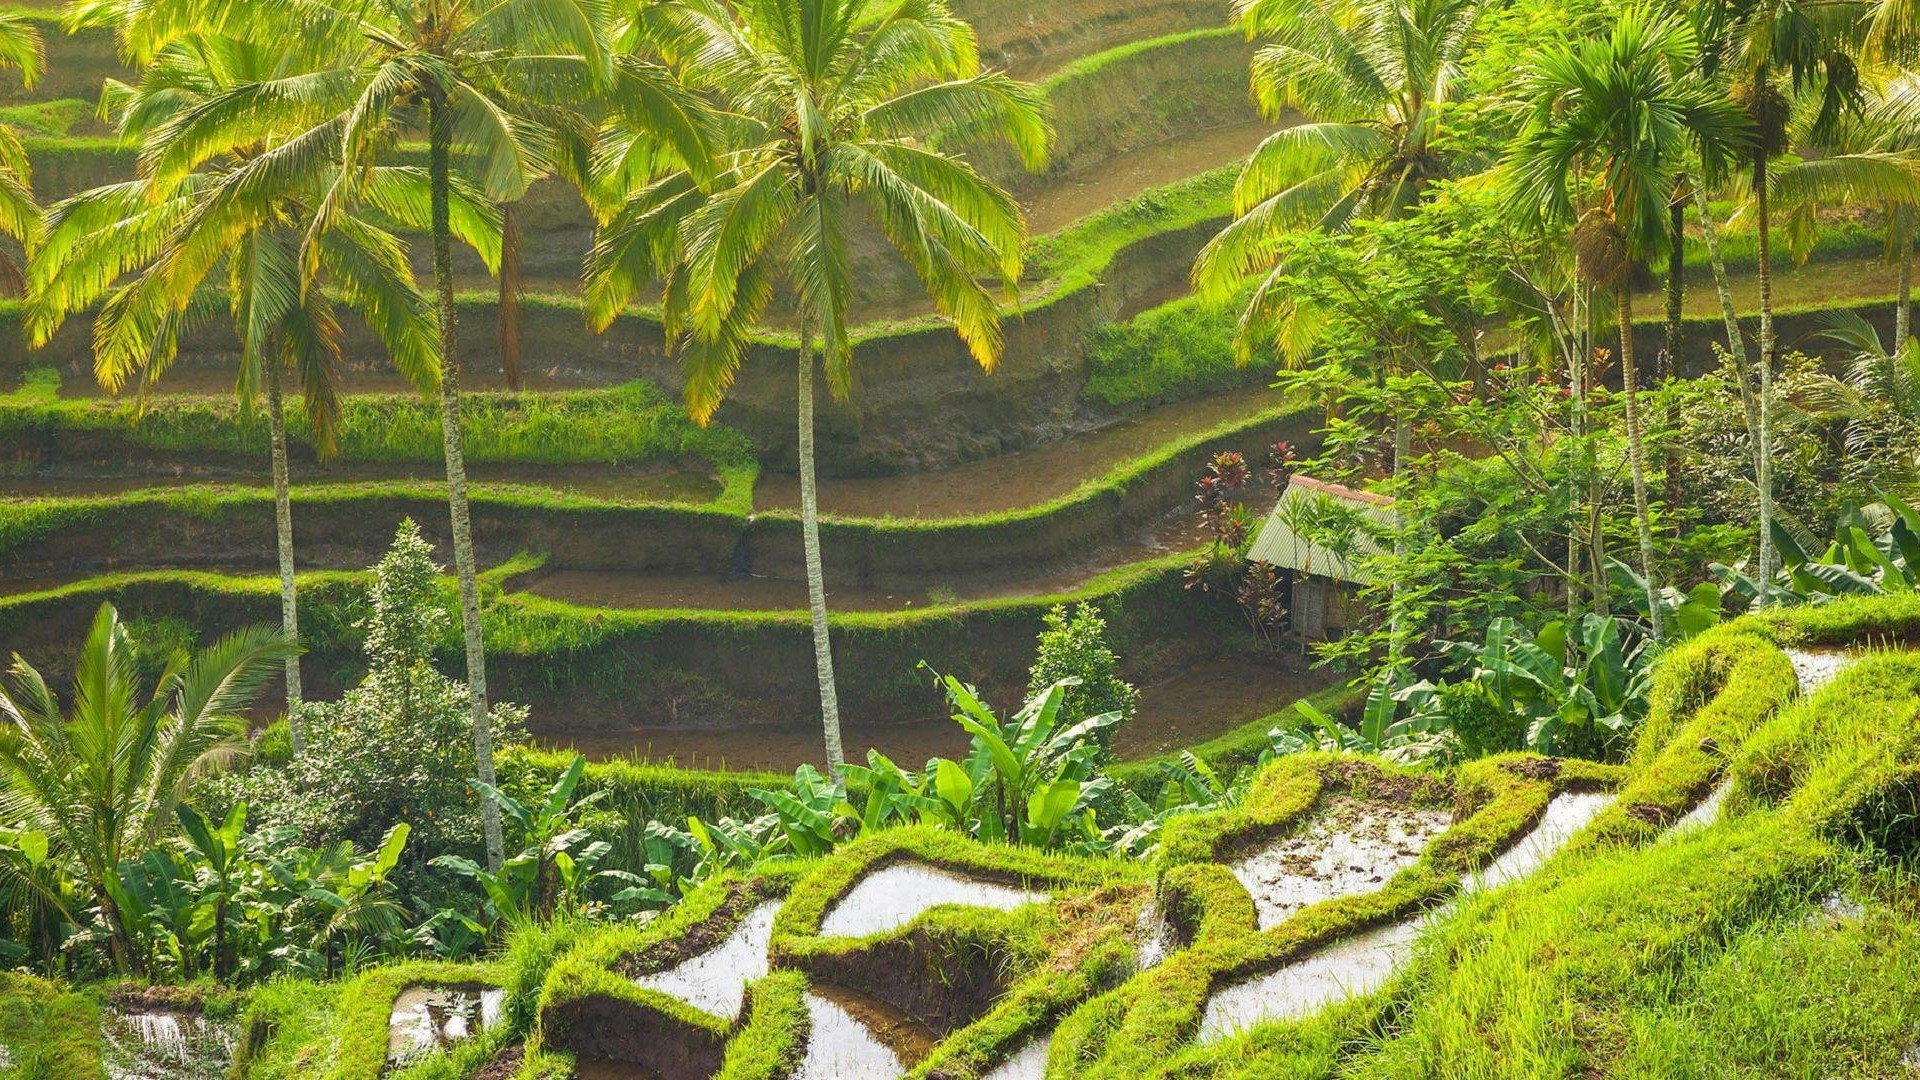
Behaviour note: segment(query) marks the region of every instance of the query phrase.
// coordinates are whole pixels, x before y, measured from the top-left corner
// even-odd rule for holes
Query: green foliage
[[[1103,713],[1119,713],[1123,724],[1134,717],[1140,692],[1118,676],[1119,659],[1108,640],[1106,623],[1094,605],[1083,602],[1072,607],[1057,605],[1047,612],[1036,645],[1036,658],[1029,672],[1029,696],[1037,696],[1048,687],[1064,680],[1078,680],[1070,685],[1061,707],[1064,721],[1069,724]]]
[[[249,802],[263,822],[294,828],[310,844],[373,843],[393,822],[410,822],[415,830],[406,874],[414,885],[421,866],[441,854],[472,851],[480,840],[477,797],[466,786],[475,769],[467,686],[440,673],[433,661],[451,625],[439,572],[417,527],[409,519],[399,526],[392,549],[374,569],[365,616],[355,627],[364,637],[367,677],[336,702],[306,702],[299,713],[307,744],[303,754],[279,764],[260,764],[216,789],[215,799]],[[508,743],[523,736],[526,709],[507,703],[491,704],[495,736]]]
[[[114,607],[102,603],[79,650],[71,706],[66,713],[36,669],[17,657],[1,699],[9,722],[0,728],[0,824],[16,839],[3,851],[19,917],[31,919],[37,948],[49,953],[71,940],[91,961],[90,946],[109,945],[114,968],[139,973],[154,959],[155,940],[139,924],[147,899],[126,884],[139,877],[142,860],[170,858],[158,845],[174,834],[174,811],[191,781],[222,764],[236,749],[247,710],[277,663],[296,653],[296,646],[275,631],[257,627],[235,632],[196,654],[175,653],[150,692],[141,690],[136,653]]]
[[[752,462],[752,448],[742,433],[724,426],[697,426],[651,382],[636,381],[609,388],[531,393],[487,392],[466,394],[462,401],[463,441],[469,462],[512,464],[640,464],[696,456],[725,467]],[[107,400],[57,397],[60,375],[51,368],[31,368],[24,386],[0,398],[0,438],[49,437],[63,432],[111,434],[147,451],[265,460],[269,440],[268,420],[259,410],[245,411],[226,398],[167,396],[140,409]],[[438,404],[410,394],[355,394],[342,398],[337,460],[342,464],[438,464],[443,451]],[[312,449],[301,398],[287,399],[289,440]]]
[[[1127,321],[1107,324],[1096,329],[1090,338],[1086,397],[1110,406],[1154,402],[1242,384],[1277,366],[1270,356],[1263,362],[1241,363],[1234,349],[1235,328],[1233,318],[1192,298],[1181,298],[1143,312]]]

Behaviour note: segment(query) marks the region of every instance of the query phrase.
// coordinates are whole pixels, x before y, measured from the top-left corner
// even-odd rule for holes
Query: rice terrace
[[[0,1080],[927,1080],[1537,1078],[1920,1078],[1920,351],[1912,303],[1920,204],[1920,0],[15,0],[0,9],[0,653]]]

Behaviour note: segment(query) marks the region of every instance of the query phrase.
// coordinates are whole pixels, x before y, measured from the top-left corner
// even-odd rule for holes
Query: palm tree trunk
[[[1683,313],[1684,300],[1685,200],[1681,190],[1687,183],[1682,176],[1669,203],[1669,244],[1665,291],[1666,308],[1663,346],[1658,367],[1658,377],[1663,390],[1669,388],[1678,372],[1684,336]],[[1681,500],[1680,474],[1671,442],[1676,413],[1674,404],[1669,393],[1664,397],[1660,425],[1663,436],[1660,445],[1660,459],[1664,482],[1664,497],[1668,506],[1678,506]]]
[[[1622,367],[1622,376],[1630,467],[1643,575],[1645,580],[1653,640],[1661,640],[1664,630],[1654,566],[1654,558],[1641,427],[1638,406],[1636,365],[1634,355],[1630,280],[1624,273],[1616,286]]]
[[[507,388],[514,391],[522,389],[520,314],[521,271],[518,249],[520,245],[520,228],[517,203],[508,203],[502,207],[502,239],[498,281],[498,298],[497,309],[502,372]]]
[[[829,633],[819,535],[814,438],[813,363],[811,356],[811,326],[804,305],[800,312],[800,347],[797,379],[798,447],[804,551],[815,656],[822,711],[822,720],[829,770],[836,779],[840,776],[845,762]]]
[[[1694,199],[1710,263],[1727,336],[1729,354],[1734,363],[1734,369],[1750,446],[1758,449],[1758,418],[1748,358],[1727,271],[1720,247],[1717,229],[1712,218],[1706,194],[1700,187],[1694,187]]]
[[[1771,455],[1772,387],[1775,343],[1771,299],[1770,222],[1766,148],[1755,152],[1754,185],[1758,234],[1757,255],[1757,277],[1759,308],[1759,391],[1756,451],[1756,482],[1758,493],[1757,605],[1764,607],[1770,599],[1773,552],[1772,536],[1773,504]]]
[[[483,641],[464,461],[450,229],[450,157],[453,117],[442,101],[429,99],[430,178],[433,252],[442,363],[440,393],[452,541],[458,583],[478,780],[491,786],[495,783]],[[482,798],[483,831],[490,871],[497,873],[505,861],[500,808],[491,798]]]
[[[1596,450],[1590,437],[1582,454],[1588,489],[1586,533],[1588,567],[1594,610],[1604,616],[1611,613],[1611,600],[1602,512],[1602,480],[1598,466]],[[1591,288],[1587,291],[1581,377],[1582,395],[1580,406],[1585,431],[1584,417],[1587,404],[1586,394],[1599,380],[1595,377],[1593,360],[1598,338]]]
[[[1900,216],[1898,295],[1895,317],[1892,354],[1898,357],[1903,352],[1910,333],[1912,278],[1915,245],[1911,223],[1905,220],[1907,212],[1903,209],[1894,212]]]
[[[270,430],[271,466],[274,494],[276,537],[280,582],[283,631],[290,640],[298,640],[298,624],[288,459],[280,364],[271,360],[265,363]],[[293,753],[298,758],[304,751],[305,745],[298,712],[302,697],[300,658],[296,655],[287,657],[284,665],[286,706]]]
[[[1407,464],[1411,450],[1410,421],[1403,410],[1395,413],[1393,478],[1395,503],[1393,517],[1395,562],[1403,568],[1406,554],[1406,513],[1404,507],[1406,498]],[[1404,618],[1396,581],[1389,599],[1390,609],[1388,659],[1390,665],[1396,664],[1401,656]]]
[[[1566,550],[1565,599],[1567,616],[1570,621],[1577,617],[1580,607],[1581,578],[1580,557],[1584,532],[1580,519],[1580,466],[1584,465],[1585,445],[1585,398],[1583,364],[1582,359],[1588,343],[1582,336],[1567,353],[1570,407],[1569,430],[1573,443],[1572,452],[1566,461],[1568,510],[1569,517]]]

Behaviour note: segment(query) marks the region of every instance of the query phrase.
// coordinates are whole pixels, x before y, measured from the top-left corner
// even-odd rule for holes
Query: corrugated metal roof
[[[1248,558],[1309,574],[1344,581],[1365,583],[1370,577],[1355,565],[1368,557],[1384,553],[1382,548],[1355,517],[1362,517],[1382,527],[1392,525],[1393,498],[1378,493],[1359,490],[1296,474],[1256,535]],[[1349,534],[1339,549],[1307,539],[1302,533],[1322,535],[1342,528]]]

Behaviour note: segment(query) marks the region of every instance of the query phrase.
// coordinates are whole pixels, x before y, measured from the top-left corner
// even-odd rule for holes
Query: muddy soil
[[[1169,517],[1129,539],[1103,547],[1090,559],[1065,568],[1014,565],[994,574],[923,575],[913,588],[831,584],[826,592],[829,611],[902,611],[1001,598],[1055,595],[1075,591],[1103,573],[1177,552],[1193,550],[1205,541],[1202,523],[1191,515]],[[555,569],[514,581],[514,587],[551,599],[597,608],[792,611],[806,611],[809,601],[805,581],[790,578],[728,573],[684,574]]]
[[[724,1060],[725,1040],[711,1032],[682,1023],[653,1010],[603,997],[590,997],[545,1010],[542,1020],[550,1047],[576,1056],[578,1076],[617,1080],[704,1080],[718,1071]]]
[[[1204,741],[1275,713],[1293,701],[1331,686],[1337,678],[1282,657],[1249,658],[1235,655],[1204,661],[1172,679],[1143,689],[1137,717],[1114,734],[1112,745],[1119,759],[1132,760]],[[629,757],[690,767],[790,772],[802,764],[822,762],[821,733],[813,718],[789,725],[755,726],[751,730],[659,727],[572,731],[536,703],[537,743],[576,750],[593,760]],[[914,767],[935,756],[954,758],[966,755],[970,739],[954,722],[937,714],[938,701],[929,690],[927,718],[864,723],[850,716],[844,723],[843,736],[850,760],[865,761],[867,747],[874,748],[904,767]]]
[[[1269,929],[1300,909],[1334,898],[1377,890],[1396,873],[1416,862],[1430,841],[1450,825],[1451,815],[1442,811],[1405,805],[1385,806],[1337,795],[1299,828],[1232,865],[1231,870],[1254,898],[1260,930]]]
[[[1277,126],[1261,118],[1188,133],[1159,143],[1133,149],[1051,180],[1025,201],[1030,235],[1045,235],[1149,189],[1195,176],[1248,156]]]
[[[871,477],[821,478],[817,489],[822,514],[846,518],[956,518],[1037,506],[1068,495],[1084,483],[1104,477],[1118,463],[1146,454],[1181,437],[1255,414],[1280,402],[1273,389],[1258,384],[1162,405],[1125,420],[1033,448],[990,457],[931,472]],[[798,481],[791,473],[762,473],[754,492],[755,508],[798,511]]]

